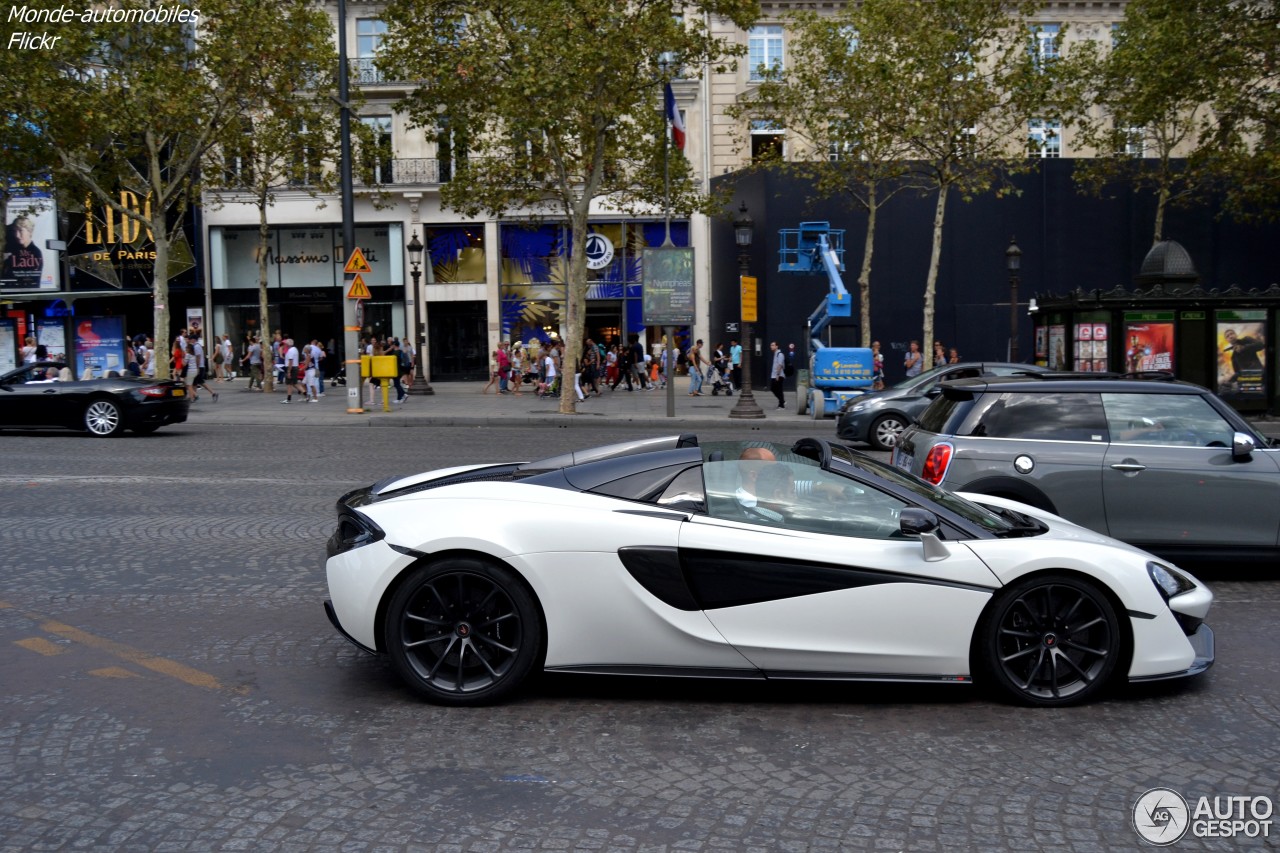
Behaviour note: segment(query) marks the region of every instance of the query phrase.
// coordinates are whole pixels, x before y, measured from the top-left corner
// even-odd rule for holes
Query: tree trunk
[[[861,322],[859,346],[870,347],[872,339],[871,324],[870,280],[878,204],[876,196],[876,186],[874,181],[869,181],[867,202],[868,220],[864,243],[864,253],[858,280]]]
[[[921,353],[926,365],[932,366],[933,353],[934,319],[936,284],[940,261],[946,202],[950,183],[940,183],[933,225],[931,253],[924,296],[923,317],[923,335],[921,345]]]
[[[153,293],[155,330],[153,339],[155,347],[153,355],[156,359],[156,378],[160,380],[171,379],[171,374],[168,356],[172,349],[172,341],[170,337],[170,312],[168,302],[168,267],[169,245],[168,231],[163,220],[164,216],[162,212],[159,227],[152,227],[151,223],[147,224],[154,236],[156,255],[153,270]]]
[[[259,210],[258,259],[259,311],[259,340],[261,352],[263,374],[262,385],[264,391],[269,393],[274,391],[274,365],[270,359],[268,330],[269,325],[268,276],[267,251],[270,238],[267,209],[268,203],[265,181],[256,201]]]
[[[1162,235],[1165,210],[1170,196],[1169,191],[1167,186],[1161,186],[1157,196],[1157,203],[1155,217],[1153,239],[1153,246],[1162,241]]]
[[[571,242],[568,280],[566,284],[566,302],[563,317],[563,326],[565,347],[562,365],[562,382],[559,409],[560,414],[576,414],[576,393],[574,388],[577,363],[582,354],[585,324],[585,308],[587,288],[585,241],[587,236],[589,200],[584,198],[577,201],[571,217]]]

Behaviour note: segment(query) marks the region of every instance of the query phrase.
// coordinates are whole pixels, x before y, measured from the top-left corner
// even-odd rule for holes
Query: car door
[[[1185,546],[1275,547],[1280,526],[1280,471],[1274,451],[1260,450],[1243,459],[1232,459],[1233,426],[1206,400],[1195,394],[1102,394],[1111,436],[1103,470],[1104,503],[1111,535],[1134,544]]]
[[[59,382],[49,380],[46,374],[47,368],[28,367],[8,378],[0,388],[0,423],[12,427],[44,425],[54,422],[50,414],[58,405]]]
[[[938,679],[969,675],[969,645],[973,627],[996,582],[989,571],[964,544],[951,543],[947,560],[926,561],[921,541],[898,534],[897,515],[906,504],[895,496],[798,461],[761,464],[789,467],[794,491],[776,502],[761,495],[751,507],[745,484],[755,477],[738,462],[705,463],[708,514],[693,516],[680,527],[680,559],[691,588],[717,630],[753,664],[772,677],[836,677],[854,675]]]

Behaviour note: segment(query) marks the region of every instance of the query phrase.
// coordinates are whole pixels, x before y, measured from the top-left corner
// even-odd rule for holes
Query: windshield
[[[912,475],[861,454],[855,454],[846,447],[831,444],[833,458],[844,462],[853,467],[904,488],[924,499],[937,504],[975,524],[998,535],[1012,532],[1016,527],[1009,520],[987,509],[930,484]]]
[[[892,390],[901,390],[910,389],[921,385],[926,384],[948,370],[956,367],[956,365],[948,365],[944,364],[935,367],[916,376],[907,379],[892,386]]]

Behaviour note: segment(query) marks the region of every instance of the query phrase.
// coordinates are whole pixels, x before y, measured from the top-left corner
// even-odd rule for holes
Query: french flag
[[[686,131],[680,113],[677,108],[674,94],[669,81],[665,86],[665,102],[667,118],[671,125],[672,138],[677,148],[681,151],[685,149]]]

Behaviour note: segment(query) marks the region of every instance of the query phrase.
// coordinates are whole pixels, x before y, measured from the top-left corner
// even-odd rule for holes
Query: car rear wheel
[[[1092,699],[1105,689],[1115,671],[1124,645],[1116,610],[1104,593],[1090,582],[1063,575],[1036,576],[1013,585],[1001,594],[981,625],[979,638],[982,670],[1009,698],[1027,705],[1056,706],[1075,704]]]
[[[894,414],[888,414],[877,418],[872,424],[868,434],[868,442],[876,449],[882,451],[892,450],[901,434],[907,426],[906,422],[901,416]]]
[[[506,697],[520,686],[540,658],[543,633],[540,612],[531,594],[510,570],[478,559],[454,558],[417,567],[392,598],[384,630],[385,645],[398,672],[414,690],[435,703],[456,706],[488,704]]]
[[[117,403],[108,399],[102,398],[91,401],[85,411],[83,420],[85,428],[93,435],[99,437],[109,437],[117,435],[123,428],[121,411]]]

